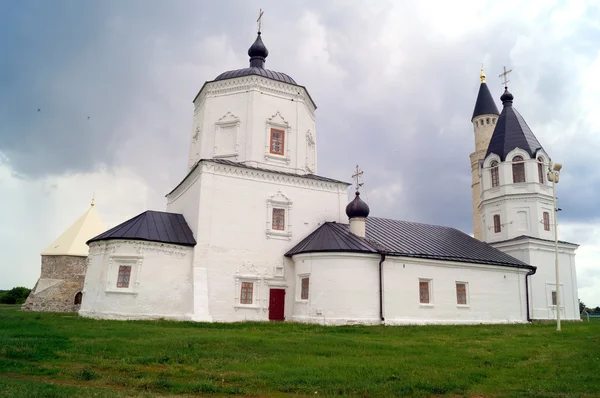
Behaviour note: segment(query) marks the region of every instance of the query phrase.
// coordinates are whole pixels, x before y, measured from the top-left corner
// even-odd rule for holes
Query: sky
[[[372,215],[451,226],[472,234],[470,153],[474,150],[473,128],[470,121],[479,85],[480,65],[484,63],[488,85],[501,110],[502,83],[498,77],[504,65],[513,70],[509,77],[515,105],[553,160],[564,163],[557,192],[559,208],[559,239],[581,244],[576,255],[579,298],[589,306],[600,306],[600,213],[596,198],[600,196],[600,169],[593,163],[600,152],[600,119],[596,115],[600,93],[600,1],[408,1],[382,0],[377,2],[346,0],[287,2],[276,1],[126,0],[81,1],[71,0],[0,0],[0,239],[0,290],[19,285],[33,287],[40,273],[40,252],[87,210],[93,194],[102,219],[110,228],[148,209],[165,210],[165,196],[186,174],[189,138],[192,133],[193,99],[202,85],[224,71],[247,66],[247,50],[254,40],[259,7],[264,9],[262,38],[269,51],[266,68],[287,73],[307,89],[317,104],[318,174],[348,182],[357,163],[364,171],[363,198],[369,203]]]

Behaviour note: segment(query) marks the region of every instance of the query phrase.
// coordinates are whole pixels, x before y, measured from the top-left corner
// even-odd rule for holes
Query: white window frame
[[[240,127],[240,119],[235,115],[230,112],[228,112],[218,120],[215,124],[214,144],[213,153],[213,158],[225,158],[236,157],[239,155]],[[233,152],[223,152],[222,148],[219,148],[219,144],[220,134],[223,129],[228,129],[232,127],[235,131],[235,148]]]
[[[306,134],[306,171],[310,173],[316,173],[316,144],[314,136],[309,129]],[[312,156],[312,163],[311,160],[311,154]]]
[[[139,280],[142,262],[142,256],[137,256],[116,255],[114,256],[110,256],[106,282],[105,292],[108,293],[133,294],[137,294],[139,289]],[[128,287],[117,287],[118,275],[120,266],[131,266],[130,278]]]
[[[418,289],[418,301],[420,306],[423,307],[432,307],[434,306],[433,293],[433,286],[432,288],[433,283],[432,279],[428,278],[419,278]],[[429,303],[422,303],[420,297],[420,283],[423,282],[428,282],[429,296]]]
[[[311,274],[309,273],[305,273],[301,274],[297,275],[296,301],[299,302],[305,303],[309,302],[311,295]],[[310,279],[309,280],[308,297],[307,299],[302,299],[301,292],[302,294],[302,280],[306,278]]]
[[[456,303],[457,307],[462,308],[466,308],[470,307],[470,306],[469,283],[464,281],[455,281],[455,293]],[[465,286],[465,294],[466,304],[459,304],[458,301],[458,292],[457,285],[460,284],[464,284]]]
[[[235,300],[234,307],[241,308],[260,308],[260,300],[261,296],[260,291],[262,285],[260,282],[261,278],[259,276],[255,277],[247,276],[236,277],[235,284]],[[243,282],[253,283],[252,298],[252,304],[241,304],[241,290]]]
[[[265,148],[265,160],[268,162],[288,165],[290,162],[290,129],[291,131],[290,124],[283,118],[279,112],[277,112],[266,120],[265,129],[266,135],[265,139],[266,143]],[[271,129],[282,130],[284,133],[284,142],[283,155],[275,154],[271,153],[270,149],[271,143]]]
[[[267,216],[266,225],[266,232],[267,238],[274,239],[290,240],[292,235],[292,200],[282,192],[278,191],[277,193],[268,197],[266,203],[266,212]],[[272,228],[273,212],[274,207],[284,209],[284,230],[277,230]]]

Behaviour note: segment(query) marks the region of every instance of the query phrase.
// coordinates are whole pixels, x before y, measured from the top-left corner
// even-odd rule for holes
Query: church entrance
[[[283,321],[285,318],[284,314],[285,298],[285,289],[270,289],[269,308],[269,320],[274,321]]]

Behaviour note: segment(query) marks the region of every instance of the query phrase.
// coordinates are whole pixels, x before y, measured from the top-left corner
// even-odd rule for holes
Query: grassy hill
[[[167,396],[203,394],[207,395],[300,396],[331,395],[372,397],[379,396],[554,396],[600,396],[600,320],[563,324],[563,331],[557,334],[554,324],[400,327],[327,327],[284,323],[200,324],[187,322],[145,321],[100,321],[81,318],[74,314],[28,313],[20,311],[17,306],[0,306],[0,397],[70,397],[74,396],[125,397]]]

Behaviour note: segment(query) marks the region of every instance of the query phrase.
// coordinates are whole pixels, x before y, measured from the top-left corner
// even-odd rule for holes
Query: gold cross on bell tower
[[[504,84],[505,88],[507,88],[507,83],[511,81],[509,80],[508,79],[508,74],[512,72],[512,69],[511,69],[507,71],[506,67],[504,65],[503,69],[503,73],[502,73],[498,76],[503,79],[502,83]]]
[[[356,187],[356,191],[357,193],[364,183],[360,183],[359,180],[364,173],[359,167],[357,164],[355,172],[352,176],[352,177],[355,181]]]
[[[257,25],[258,33],[261,33],[262,23],[262,17],[264,13],[264,12],[261,7],[259,12],[259,16],[257,20]]]

